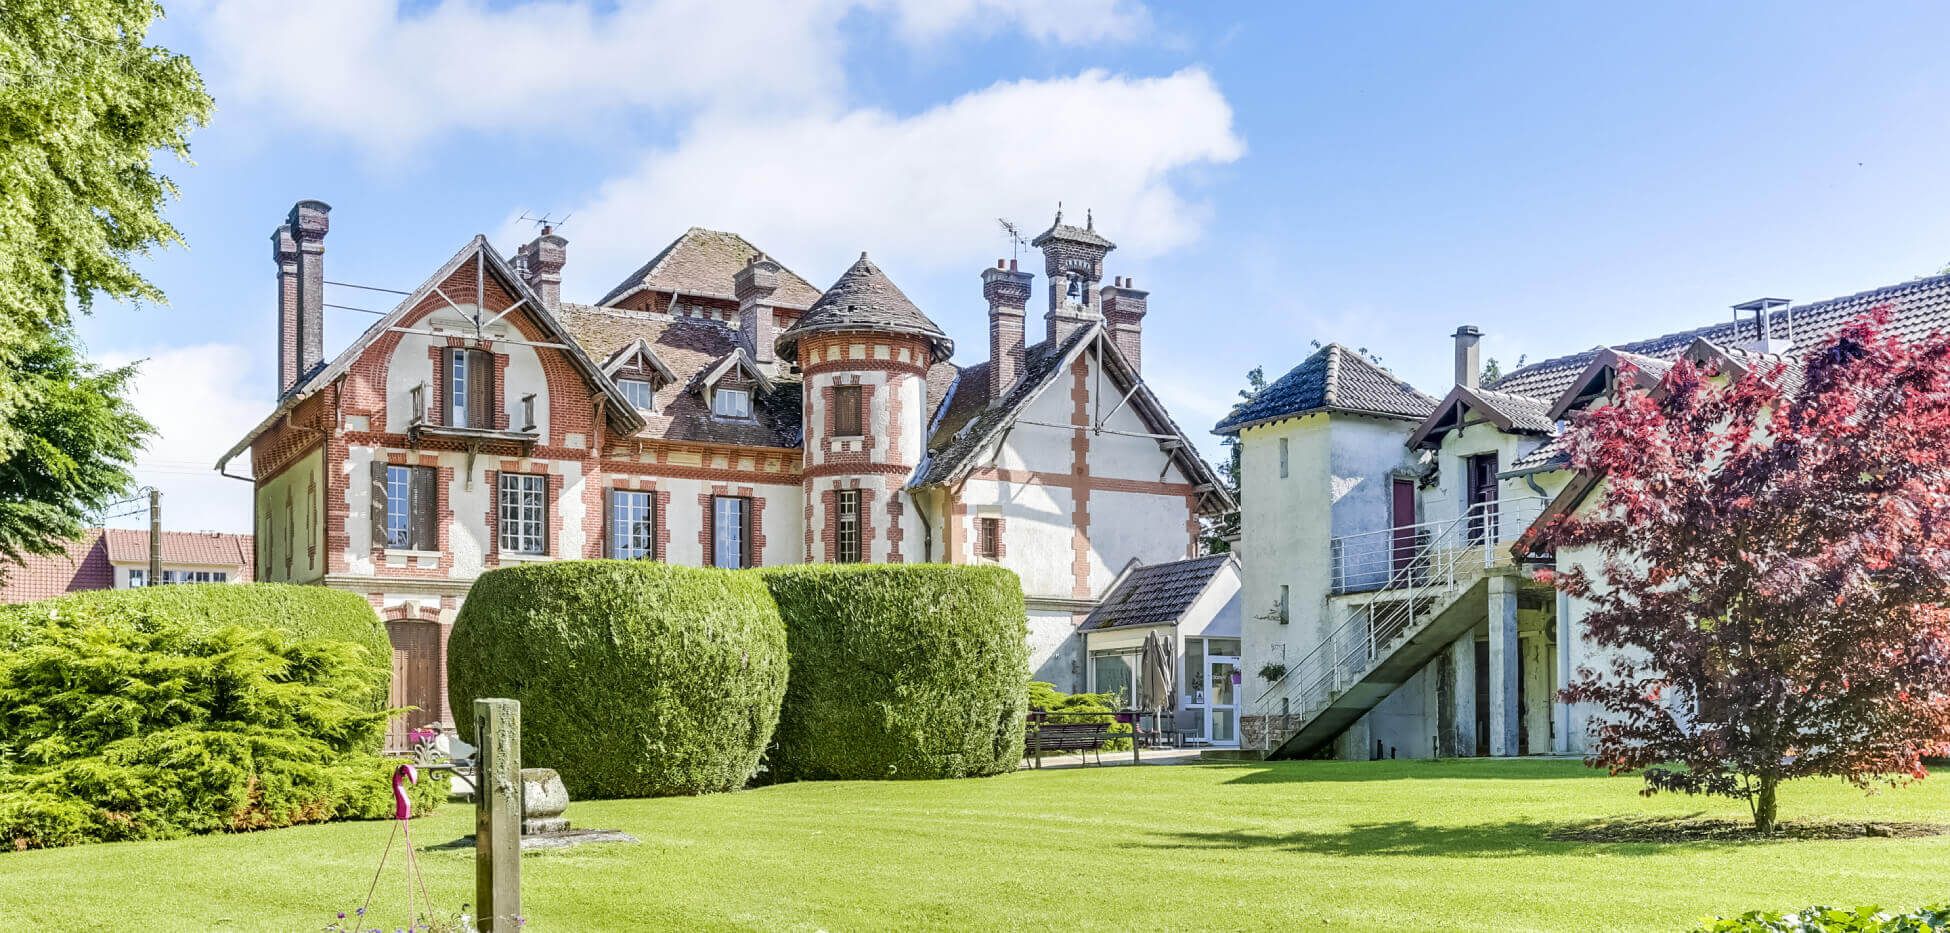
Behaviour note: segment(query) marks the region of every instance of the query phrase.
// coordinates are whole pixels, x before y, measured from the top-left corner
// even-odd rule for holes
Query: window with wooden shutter
[[[750,500],[744,497],[716,496],[712,502],[712,566],[735,569],[753,566]]]
[[[420,466],[411,468],[411,514],[410,531],[411,547],[416,550],[433,551],[438,549],[437,526],[437,473],[433,467]]]
[[[979,517],[977,521],[976,551],[978,557],[988,560],[998,560],[1001,555],[1001,519],[997,517]]]
[[[484,350],[467,350],[469,375],[468,396],[468,426],[476,428],[495,428],[496,424],[494,403],[496,377],[492,355]]]
[[[843,385],[834,387],[833,399],[834,411],[834,433],[838,436],[858,436],[863,434],[862,389],[856,385]]]
[[[387,548],[432,551],[438,549],[437,524],[438,509],[437,472],[433,467],[398,465],[375,461],[372,473],[372,508],[373,540],[375,545]]]

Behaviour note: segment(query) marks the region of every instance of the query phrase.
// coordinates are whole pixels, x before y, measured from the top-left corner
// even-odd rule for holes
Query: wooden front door
[[[1469,539],[1472,544],[1479,543],[1496,528],[1496,517],[1498,457],[1495,452],[1468,457],[1466,461],[1466,506],[1469,510]]]
[[[1390,570],[1391,578],[1398,582],[1406,579],[1405,574],[1414,561],[1416,548],[1415,509],[1415,484],[1412,479],[1393,479],[1391,493],[1392,531]]]
[[[441,720],[440,677],[442,666],[439,622],[418,620],[393,620],[386,623],[393,654],[392,668],[393,674],[389,703],[393,707],[417,707],[389,721],[387,740],[388,749],[398,751],[407,750],[407,732]]]

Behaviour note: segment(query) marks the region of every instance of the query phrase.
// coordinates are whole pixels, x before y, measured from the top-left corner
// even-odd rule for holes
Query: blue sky
[[[211,475],[209,464],[273,407],[275,309],[268,234],[296,198],[332,203],[327,278],[410,289],[478,231],[509,251],[530,233],[514,219],[523,211],[571,213],[565,298],[588,302],[689,225],[737,230],[821,287],[865,249],[958,341],[961,363],[986,355],[978,270],[1009,251],[994,218],[1041,230],[1059,199],[1121,245],[1106,269],[1151,290],[1145,374],[1201,443],[1254,364],[1276,377],[1328,339],[1368,348],[1424,391],[1440,395],[1450,384],[1450,331],[1465,322],[1484,329],[1486,352],[1508,364],[1720,321],[1734,302],[1765,295],[1812,301],[1904,280],[1949,264],[1950,71],[1939,63],[1950,6],[1931,3],[1506,4],[1150,4],[1124,0],[881,0],[439,3],[197,1],[172,4],[155,38],[198,62],[218,102],[214,121],[193,137],[195,166],[166,166],[184,192],[168,212],[190,243],[143,260],[169,306],[101,309],[81,326],[92,352],[111,361],[146,359],[139,403],[162,428],[140,477],[163,488],[171,527],[249,530],[249,486]],[[348,343],[372,318],[339,310],[325,322],[330,352]],[[327,300],[382,309],[384,296],[333,289]]]

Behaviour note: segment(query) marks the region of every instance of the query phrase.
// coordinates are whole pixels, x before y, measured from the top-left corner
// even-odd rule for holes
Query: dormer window
[[[634,408],[643,411],[649,411],[653,408],[654,388],[650,381],[642,379],[626,379],[616,379],[616,384],[622,395]]]
[[[712,410],[714,414],[721,417],[746,418],[751,417],[751,396],[748,390],[741,389],[721,388],[714,393]]]

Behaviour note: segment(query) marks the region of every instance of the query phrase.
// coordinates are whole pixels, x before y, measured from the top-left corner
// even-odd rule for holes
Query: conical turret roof
[[[807,334],[837,331],[876,331],[911,335],[927,338],[935,361],[952,357],[953,344],[939,326],[918,309],[868,256],[864,253],[814,304],[811,309],[779,335],[777,346],[778,354],[787,359],[795,358],[798,340]]]

